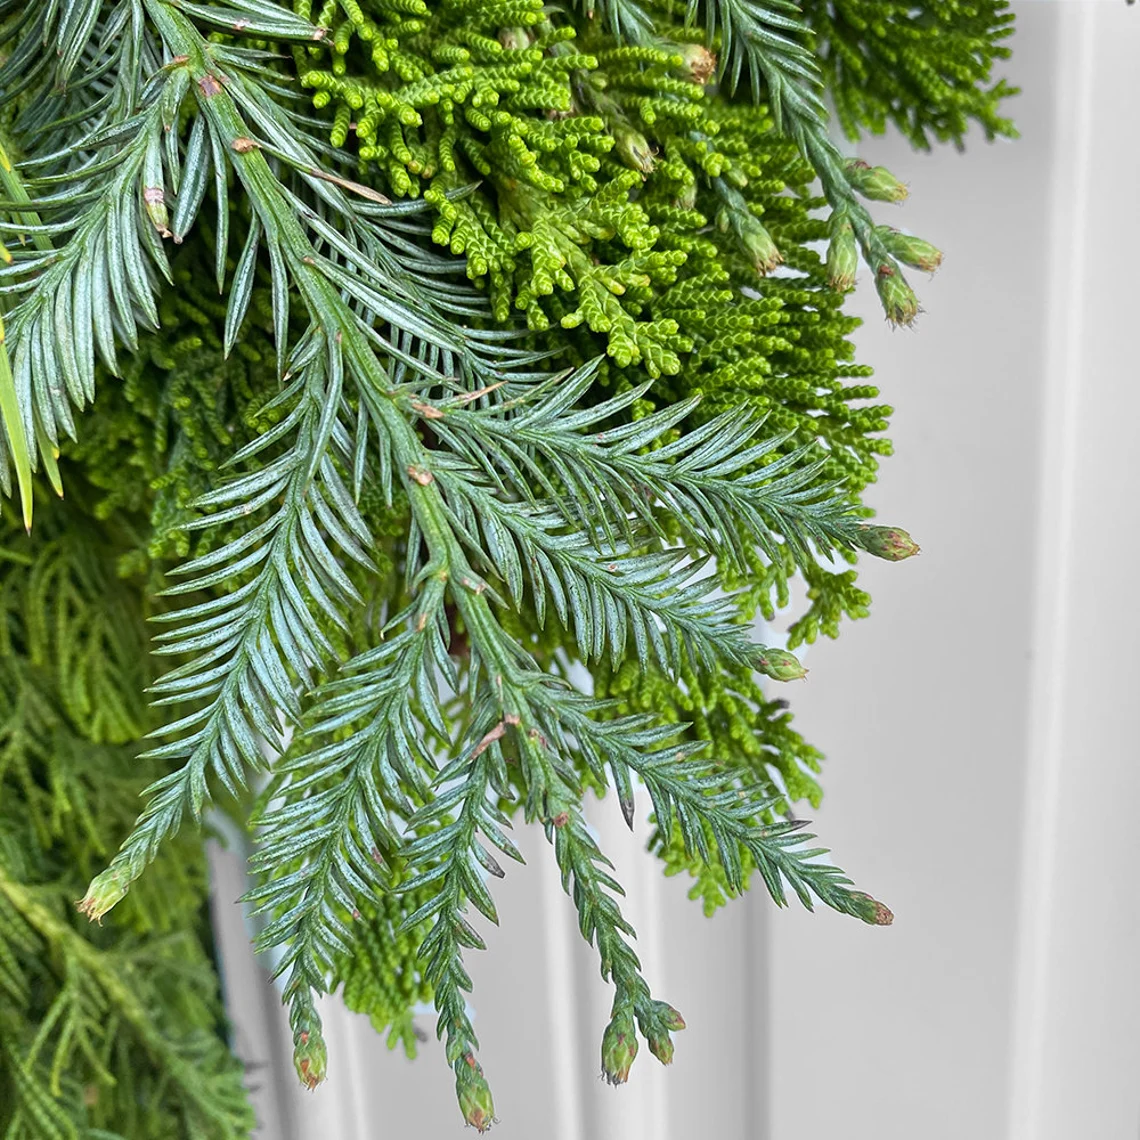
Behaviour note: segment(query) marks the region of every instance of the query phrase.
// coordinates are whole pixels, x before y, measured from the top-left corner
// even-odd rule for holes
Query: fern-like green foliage
[[[849,139],[856,140],[864,129],[880,133],[890,121],[917,147],[929,150],[932,140],[962,147],[971,122],[979,124],[987,139],[1017,135],[1011,121],[998,112],[1002,101],[1018,92],[1003,79],[991,80],[994,61],[1009,58],[1010,48],[1002,42],[1013,33],[1013,15],[1001,0],[958,2],[918,6],[899,0],[806,0],[801,6],[815,36],[816,51],[841,124]],[[939,44],[935,53],[925,47],[933,39]]]
[[[926,242],[875,223],[865,202],[905,196],[889,171],[841,160],[827,132],[826,84],[847,126],[902,122],[917,141],[960,137],[968,118],[999,134],[1001,86],[983,89],[1007,26],[1000,5],[921,5],[969,58],[940,65],[905,13],[872,20],[862,4],[608,0],[575,14],[530,0],[201,0],[0,0],[0,124],[15,162],[0,162],[4,345],[0,357],[0,482],[34,530],[28,546],[5,514],[1,777],[14,822],[0,849],[0,1014],[14,1074],[8,1136],[238,1136],[249,1119],[210,983],[174,990],[174,978],[209,975],[196,824],[217,801],[250,827],[262,948],[276,950],[302,1082],[316,1086],[329,1063],[314,999],[333,990],[411,1052],[413,1006],[433,1000],[464,1119],[484,1131],[495,1114],[467,1004],[466,952],[483,946],[477,918],[497,922],[492,882],[521,857],[509,834],[516,822],[540,825],[615,999],[601,1058],[610,1081],[626,1080],[639,1033],[666,1064],[683,1019],[643,978],[612,870],[584,822],[584,794],[611,789],[627,823],[651,811],[666,872],[688,871],[708,912],[759,877],[775,903],[817,901],[876,925],[891,915],[814,848],[791,804],[819,799],[819,756],[767,688],[804,675],[790,651],[752,640],[751,618],[787,605],[793,576],[807,581],[811,606],[792,627],[791,648],[868,611],[851,566],[860,552],[899,561],[917,549],[903,530],[870,525],[858,495],[875,477],[888,416],[847,338],[857,323],[841,311],[862,252],[891,321],[911,323],[918,303],[899,266],[934,269],[941,255]],[[84,933],[60,905],[95,870],[80,909],[107,924]]]
[[[239,1065],[230,1054],[212,966],[203,851],[190,833],[177,839],[113,926],[91,928],[74,910],[74,900],[131,823],[144,780],[137,763],[138,739],[154,721],[140,697],[149,677],[145,627],[136,584],[118,577],[117,558],[133,541],[116,526],[94,524],[83,489],[74,485],[68,507],[43,511],[30,541],[7,503],[3,505],[0,551],[5,567],[0,594],[0,1026],[0,1123],[11,1140],[37,1138],[201,1136],[235,1138],[248,1134],[253,1122]]]

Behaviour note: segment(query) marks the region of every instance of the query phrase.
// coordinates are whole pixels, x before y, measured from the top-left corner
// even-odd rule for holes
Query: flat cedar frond
[[[888,416],[847,338],[858,322],[841,311],[862,252],[891,321],[910,324],[918,304],[899,267],[936,268],[935,247],[874,222],[862,200],[900,201],[906,189],[887,171],[842,159],[828,136],[827,86],[846,124],[911,119],[913,137],[957,137],[971,116],[996,133],[1001,86],[966,100],[988,76],[1007,23],[995,4],[933,17],[970,58],[933,86],[849,88],[912,33],[908,14],[868,25],[859,3],[798,5],[788,0],[605,0],[576,14],[528,0],[64,0],[0,0],[0,311],[0,490],[19,493],[29,547],[4,508],[0,617],[0,1047],[19,1093],[0,1109],[0,1131],[13,1140],[101,1133],[116,1110],[125,1136],[234,1138],[248,1130],[248,1110],[223,1036],[203,946],[201,852],[183,825],[224,807],[250,828],[259,950],[275,952],[302,1082],[315,1087],[329,1064],[315,998],[336,990],[409,1048],[414,1002],[432,999],[465,1121],[484,1131],[495,1117],[471,1016],[466,951],[484,947],[474,914],[498,922],[492,884],[519,855],[511,824],[540,824],[615,1001],[601,1044],[604,1075],[624,1082],[642,1040],[666,1064],[683,1021],[644,978],[613,870],[583,819],[585,791],[612,788],[626,822],[651,811],[666,868],[689,871],[710,910],[759,876],[777,905],[794,896],[882,926],[891,915],[828,860],[789,812],[796,799],[818,800],[818,759],[765,686],[805,675],[790,651],[754,642],[750,618],[787,604],[797,573],[812,591],[792,644],[868,610],[849,565],[861,551],[897,562],[918,550],[904,530],[870,525],[858,495],[875,476]],[[108,926],[85,931],[60,902],[97,868],[79,908]],[[145,1054],[135,1089],[122,1066]]]

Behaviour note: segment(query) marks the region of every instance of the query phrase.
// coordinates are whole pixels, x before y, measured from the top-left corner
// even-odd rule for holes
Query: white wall
[[[859,345],[896,413],[891,432],[899,447],[869,498],[885,518],[909,526],[925,548],[921,559],[866,567],[874,615],[813,656],[811,682],[797,696],[801,727],[830,754],[825,805],[815,821],[845,866],[896,909],[890,930],[864,930],[829,915],[781,914],[772,920],[772,1138],[1122,1140],[1140,1135],[1140,898],[1129,869],[1140,850],[1133,806],[1140,797],[1135,702],[1140,615],[1130,578],[1139,558],[1135,432],[1140,403],[1135,350],[1140,134],[1140,10],[1107,2],[1020,4],[1011,73],[1026,91],[1012,106],[1024,137],[1016,143],[914,156],[898,141],[869,142],[862,151],[910,180],[913,197],[897,216],[948,250],[945,268],[920,291],[927,311],[913,335],[886,330],[865,295]]]
[[[537,832],[523,840],[530,867],[513,869],[497,894],[502,922],[486,954],[471,954],[483,1063],[495,1087],[502,1140],[673,1140],[701,1134],[724,1140],[1134,1140],[1140,1133],[1140,900],[1130,869],[1140,851],[1133,805],[1140,802],[1140,758],[1134,721],[1140,617],[1130,577],[1140,560],[1133,440],[1140,414],[1133,339],[1140,254],[1140,11],[1115,0],[1021,3],[1010,74],[1026,91],[1013,105],[1022,140],[915,156],[898,140],[869,141],[861,150],[911,183],[912,199],[890,219],[947,249],[945,268],[919,289],[927,311],[913,334],[885,329],[868,287],[858,297],[860,358],[873,364],[894,416],[896,451],[869,497],[884,519],[910,527],[925,551],[907,564],[868,564],[863,578],[875,597],[873,617],[811,651],[811,679],[792,694],[802,730],[830,755],[817,830],[861,884],[894,907],[896,925],[879,930],[824,912],[772,911],[757,894],[707,923],[677,881],[663,881],[610,810],[593,813],[618,859],[651,983],[689,1018],[670,1071],[639,1057],[630,1086],[613,1091],[596,1078],[607,996]],[[313,1096],[292,1081],[283,1017],[261,974],[246,958],[232,900],[241,890],[235,858],[217,857],[217,906],[241,1049],[272,1064],[263,1074],[264,1140],[457,1137],[461,1123],[440,1049],[432,1040],[414,1065],[387,1051],[365,1022],[329,1004],[331,1080]]]

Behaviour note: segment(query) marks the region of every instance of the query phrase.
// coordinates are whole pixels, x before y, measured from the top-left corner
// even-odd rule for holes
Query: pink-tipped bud
[[[775,680],[782,681],[791,681],[801,679],[806,676],[807,671],[793,654],[784,650],[776,648],[764,648],[759,655],[757,662],[757,668],[763,674]]]
[[[674,1045],[671,1037],[668,1032],[650,1034],[648,1040],[650,1050],[660,1063],[667,1065],[671,1064],[674,1054]]]
[[[860,534],[859,543],[866,552],[885,560],[895,562],[909,558],[919,553],[920,549],[906,530],[896,527],[864,525],[859,528]]]
[[[666,1002],[656,1001],[654,1005],[654,1011],[661,1023],[670,1031],[679,1031],[686,1029],[686,1024],[681,1014],[673,1007]]]
[[[327,1047],[319,1028],[315,1027],[296,1033],[293,1059],[296,1071],[301,1082],[309,1090],[315,1089],[325,1078],[327,1071]]]
[[[602,1063],[603,1075],[611,1085],[625,1083],[628,1079],[630,1069],[637,1055],[639,1047],[633,1017],[627,1012],[621,1012],[614,1017],[607,1026],[602,1038]]]
[[[889,252],[901,262],[922,271],[932,273],[938,269],[943,259],[943,253],[928,242],[920,238],[902,233],[890,227],[880,226],[875,229]]]
[[[144,207],[149,219],[155,228],[162,237],[171,237],[169,226],[169,215],[165,199],[165,194],[162,186],[148,186],[143,188],[143,197]]]
[[[83,899],[76,902],[77,909],[93,921],[101,921],[102,917],[116,905],[128,892],[130,879],[124,871],[112,868],[104,871],[91,882]]]
[[[918,312],[918,302],[917,297],[895,264],[888,262],[884,262],[876,268],[875,282],[882,306],[888,319],[892,324],[908,326],[913,324]]]
[[[674,1053],[674,1044],[670,1033],[685,1029],[685,1021],[678,1011],[667,1003],[662,1001],[653,1001],[647,1016],[641,1022],[641,1027],[647,1039],[650,1050],[661,1063],[667,1065],[672,1062]]]
[[[872,167],[864,161],[857,159],[847,160],[845,169],[851,186],[859,193],[868,199],[891,202],[900,202],[908,197],[908,188],[897,180],[889,170],[881,166]]]
[[[856,904],[856,915],[869,925],[886,926],[892,925],[894,916],[892,912],[885,904],[862,892],[853,892],[851,898]]]
[[[457,1076],[456,1087],[458,1102],[466,1124],[475,1128],[478,1132],[483,1133],[490,1129],[494,1121],[494,1109],[491,1091],[480,1066],[472,1054],[467,1054]]]

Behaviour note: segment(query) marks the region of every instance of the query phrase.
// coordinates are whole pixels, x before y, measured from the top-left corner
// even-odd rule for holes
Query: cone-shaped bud
[[[866,923],[873,925],[886,926],[893,924],[893,913],[885,904],[862,892],[852,892],[851,898],[856,904],[855,914]]]
[[[717,64],[717,57],[705,47],[699,44],[688,43],[677,47],[677,53],[683,58],[680,73],[683,77],[703,86],[711,81],[716,72]]]
[[[615,1015],[607,1026],[602,1039],[602,1062],[603,1076],[612,1085],[625,1083],[639,1048],[633,1018],[627,1010]]]
[[[896,179],[890,171],[881,166],[872,167],[863,160],[853,159],[847,162],[845,167],[849,182],[856,191],[868,199],[891,202],[900,202],[908,197],[907,187]]]
[[[746,254],[760,276],[768,275],[784,261],[769,232],[757,221],[749,216],[742,226],[741,238]]]
[[[458,1102],[466,1124],[475,1128],[480,1133],[486,1132],[494,1122],[494,1109],[491,1091],[488,1083],[484,1077],[481,1068],[472,1055],[467,1054],[457,1076],[456,1086]]]
[[[680,209],[691,210],[695,208],[697,199],[697,187],[695,180],[681,187],[674,201],[674,205]]]
[[[649,1048],[653,1055],[664,1065],[671,1064],[674,1054],[674,1044],[668,1031],[659,1033],[651,1033],[648,1038]]]
[[[505,27],[499,30],[499,41],[506,50],[522,50],[528,48],[531,42],[528,30],[523,27]]]
[[[877,267],[875,277],[876,288],[882,305],[888,319],[892,324],[909,326],[913,323],[918,311],[918,303],[916,295],[896,266],[887,261]]]
[[[859,528],[860,534],[859,542],[863,549],[874,556],[893,562],[901,561],[919,553],[920,548],[906,531],[900,528],[886,526],[864,525]]]
[[[671,1031],[679,1031],[686,1029],[686,1024],[681,1014],[673,1007],[662,1001],[654,1001],[654,1011],[661,1024]]]
[[[827,253],[827,268],[830,284],[837,290],[844,292],[853,287],[858,266],[859,254],[856,240],[851,222],[845,211],[836,211],[832,216],[830,226],[830,240]]]
[[[172,236],[169,227],[169,215],[165,200],[164,190],[162,186],[146,186],[143,191],[144,206],[149,219],[161,236],[166,237]]]
[[[629,828],[633,831],[635,820],[635,803],[632,797],[623,795],[620,799],[619,802],[623,817]]]
[[[888,251],[901,262],[919,270],[932,273],[942,264],[943,256],[941,251],[923,239],[902,233],[890,227],[876,227]]]
[[[613,133],[616,144],[616,150],[624,164],[645,174],[651,173],[655,166],[653,152],[645,136],[626,123],[619,123],[613,125]]]
[[[758,658],[757,667],[760,672],[774,680],[783,681],[797,680],[806,676],[807,671],[793,654],[784,650],[776,648],[764,648]]]
[[[130,880],[124,870],[108,869],[101,873],[91,882],[83,899],[77,902],[77,909],[92,920],[98,921],[126,895],[129,887]]]
[[[327,1047],[319,1028],[314,1027],[295,1034],[294,1065],[301,1083],[311,1090],[316,1088],[325,1078],[327,1070]]]

